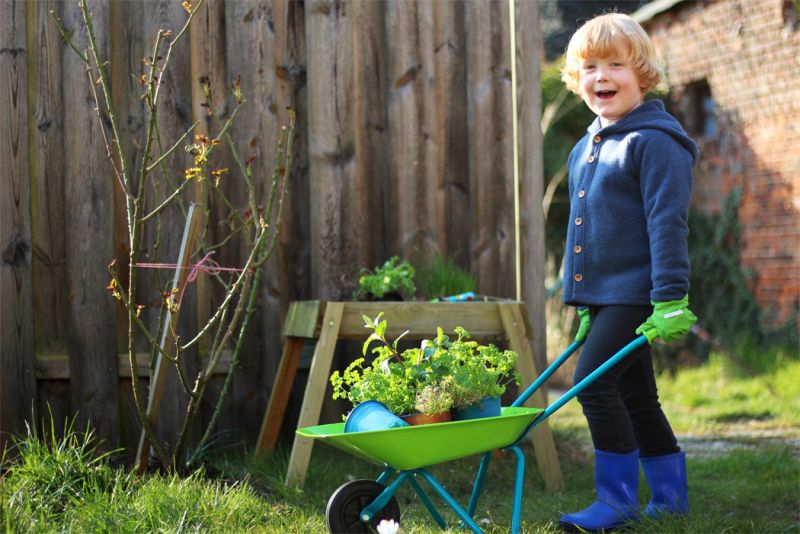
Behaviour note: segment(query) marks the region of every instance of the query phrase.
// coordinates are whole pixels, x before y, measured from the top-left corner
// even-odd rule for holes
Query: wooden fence
[[[239,0],[226,2],[210,0],[198,12],[187,40],[175,51],[159,111],[161,134],[174,141],[197,119],[203,132],[210,130],[197,78],[208,75],[214,95],[224,95],[237,75],[248,102],[231,132],[242,152],[254,157],[254,176],[270,176],[278,131],[287,121],[286,107],[297,110],[297,125],[291,193],[277,255],[266,265],[257,323],[238,368],[220,428],[237,430],[249,441],[254,441],[279,361],[281,315],[289,301],[299,299],[349,299],[360,267],[373,267],[392,254],[411,259],[435,250],[453,255],[477,278],[482,294],[515,297],[515,241],[509,5],[504,1]],[[112,172],[103,141],[109,127],[98,120],[87,74],[75,53],[62,42],[50,12],[58,15],[79,46],[87,44],[76,3],[57,0],[12,0],[0,4],[0,245],[0,427],[3,442],[37,411],[40,417],[49,408],[58,420],[77,412],[79,426],[89,420],[105,443],[134,448],[140,431],[134,419],[128,365],[118,360],[125,344],[124,317],[106,291],[109,261],[126,257],[123,199]],[[534,327],[536,364],[544,363],[542,178],[539,77],[538,2],[518,1],[515,8],[518,105],[523,299],[528,302]],[[177,1],[112,2],[90,1],[100,52],[109,58],[113,97],[130,147],[143,135],[146,115],[138,80],[158,29],[178,30],[188,15]],[[208,309],[212,291],[200,280],[182,317],[188,328]],[[159,427],[174,427],[183,407],[173,379],[162,402]],[[183,225],[181,213],[170,213],[161,248],[174,258]],[[232,245],[218,261],[234,266],[243,264],[242,251]],[[170,169],[180,177],[187,161],[176,155]],[[148,361],[143,355],[138,378],[146,384]],[[228,185],[228,195],[240,201],[244,193]],[[223,116],[227,109],[222,102],[212,111]]]

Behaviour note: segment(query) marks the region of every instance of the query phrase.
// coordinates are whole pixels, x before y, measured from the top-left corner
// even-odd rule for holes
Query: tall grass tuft
[[[51,416],[50,428],[41,435],[29,426],[26,437],[15,440],[10,454],[2,459],[3,476],[0,480],[0,531],[9,532],[248,532],[285,521],[275,516],[285,515],[285,506],[268,502],[252,486],[246,474],[238,480],[211,480],[203,467],[186,476],[176,473],[147,475],[141,478],[123,468],[112,468],[109,464],[110,453],[98,454],[92,431],[76,432],[74,419],[65,423],[63,437],[57,438]]]
[[[457,295],[475,290],[477,286],[475,278],[466,270],[460,267],[453,256],[445,257],[438,252],[434,252],[422,268],[417,269],[416,278],[416,285],[424,296],[431,298]]]
[[[53,419],[51,414],[49,428],[41,438],[35,428],[28,425],[26,437],[14,439],[10,456],[15,456],[13,462],[3,462],[8,471],[3,483],[3,509],[6,525],[24,525],[48,522],[63,513],[72,502],[82,500],[87,493],[106,491],[116,483],[117,476],[106,461],[111,452],[97,455],[94,433],[88,428],[81,434],[74,429],[75,419],[65,421],[63,438],[57,438]]]

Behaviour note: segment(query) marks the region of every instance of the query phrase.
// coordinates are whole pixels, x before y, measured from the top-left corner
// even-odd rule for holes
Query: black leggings
[[[638,448],[641,457],[669,454],[680,451],[675,437],[659,403],[650,346],[646,345],[619,362],[600,377],[577,396],[587,420],[595,449],[617,453],[629,453]],[[613,306],[590,307],[591,328],[580,353],[574,376],[575,383],[584,378],[636,337],[635,329],[646,320],[652,312],[651,306]]]

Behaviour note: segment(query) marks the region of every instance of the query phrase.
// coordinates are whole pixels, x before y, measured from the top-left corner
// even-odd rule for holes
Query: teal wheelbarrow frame
[[[440,527],[446,530],[447,524],[417,479],[423,479],[473,533],[481,534],[482,530],[473,519],[483,487],[493,450],[511,451],[516,456],[516,465],[511,532],[517,534],[520,528],[525,458],[519,445],[533,428],[545,420],[620,361],[647,343],[646,337],[642,335],[633,340],[545,409],[523,407],[523,405],[581,345],[583,341],[575,341],[508,407],[497,417],[374,431],[343,433],[343,423],[298,429],[297,434],[317,439],[367,460],[384,464],[385,468],[376,481],[360,480],[349,482],[339,487],[330,498],[326,513],[329,528],[333,531],[369,532],[383,519],[399,519],[399,507],[394,496],[398,489],[407,482]],[[468,506],[464,509],[425,467],[473,454],[483,453],[477,472]],[[433,453],[427,457],[417,449],[412,459],[403,450],[404,437],[419,439],[446,439],[461,444],[452,454]],[[478,438],[475,430],[482,430]],[[472,443],[465,448],[463,442]]]

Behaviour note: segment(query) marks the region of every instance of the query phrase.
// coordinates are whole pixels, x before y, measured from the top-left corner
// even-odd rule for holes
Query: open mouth
[[[616,93],[616,91],[606,90],[602,91],[598,91],[595,93],[597,97],[603,100],[611,99]]]

